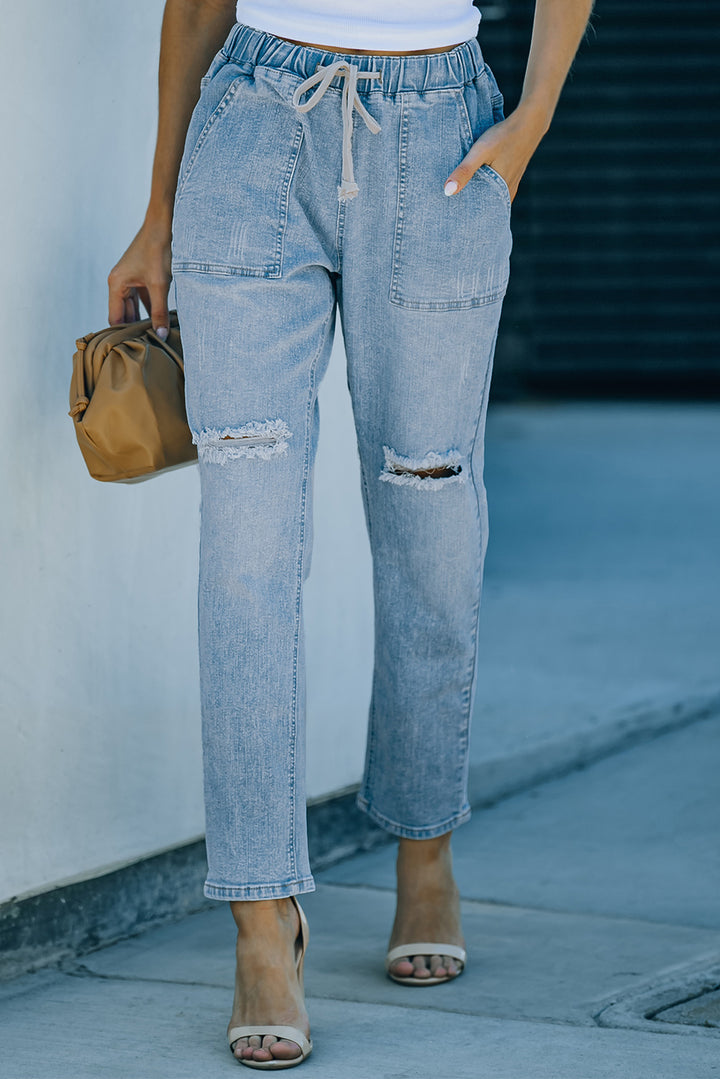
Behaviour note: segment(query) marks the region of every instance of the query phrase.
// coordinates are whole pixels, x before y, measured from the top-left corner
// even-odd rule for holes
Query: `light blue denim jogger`
[[[467,782],[468,727],[475,689],[478,615],[487,532],[486,498],[482,478],[485,416],[495,339],[509,271],[510,201],[506,183],[483,165],[459,194],[447,198],[442,185],[479,135],[502,117],[502,96],[474,38],[447,52],[410,56],[347,55],[301,46],[237,23],[209,70],[188,131],[174,211],[173,268],[186,364],[188,417],[198,449],[202,491],[199,622],[208,859],[207,897],[229,900],[276,898],[312,890],[305,825],[302,587],[310,565],[312,472],[319,429],[318,388],[330,355],[337,310],[341,317],[360,459],[362,492],[374,563],[375,662],[365,774],[358,805],[394,835],[420,839],[441,835],[468,819]]]

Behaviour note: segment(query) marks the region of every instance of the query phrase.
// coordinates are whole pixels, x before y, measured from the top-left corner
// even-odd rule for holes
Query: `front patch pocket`
[[[186,149],[176,195],[173,228],[173,273],[186,271],[279,278],[281,274],[290,187],[302,139],[302,126],[295,113],[269,80],[246,74],[238,76],[229,64],[204,87],[198,105],[199,117],[192,116],[197,128],[192,146]],[[202,113],[203,97],[210,94],[217,103],[206,118]],[[227,79],[228,86],[217,85]]]
[[[445,196],[443,188],[448,176],[467,153],[467,111],[460,88],[413,95],[402,100],[399,157],[399,183],[390,302],[399,306],[425,311],[461,309],[483,305],[503,298],[509,278],[509,259],[512,243],[508,189],[500,175],[483,165],[457,195]],[[485,129],[494,122],[488,95]]]

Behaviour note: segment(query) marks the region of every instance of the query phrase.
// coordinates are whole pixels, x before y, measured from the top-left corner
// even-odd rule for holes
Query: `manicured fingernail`
[[[444,191],[445,195],[449,196],[454,194],[458,189],[458,183],[453,180],[449,180],[444,187]]]
[[[168,337],[168,328],[164,326],[161,326],[156,329],[156,334],[161,340],[166,341]]]

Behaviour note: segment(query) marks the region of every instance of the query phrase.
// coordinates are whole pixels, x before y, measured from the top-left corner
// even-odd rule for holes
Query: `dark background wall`
[[[494,378],[496,398],[538,393],[640,397],[720,397],[720,224],[718,131],[720,112],[720,0],[597,0],[590,27],[578,53],[551,127],[528,168],[513,205],[514,246],[511,281],[505,303]],[[534,0],[477,1],[483,16],[479,32],[480,45],[506,97],[506,116],[519,98],[531,34]]]

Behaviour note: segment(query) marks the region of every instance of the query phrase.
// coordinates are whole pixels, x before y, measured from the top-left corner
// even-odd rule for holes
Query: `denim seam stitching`
[[[365,765],[363,771],[362,791],[370,795],[370,778],[374,764],[376,740],[375,735],[375,664],[373,664],[373,679],[372,683],[368,719],[368,726],[365,757]],[[368,539],[372,551],[372,541],[373,535],[371,519],[371,510],[369,488],[367,480],[367,471],[364,464],[362,454],[359,453],[360,463],[361,486],[366,507]],[[373,583],[375,572],[373,568]],[[374,586],[373,588],[373,601],[374,599]]]
[[[463,153],[466,154],[474,142],[472,131],[472,127],[464,95],[459,87],[457,90],[457,101],[461,116],[461,125],[464,121],[465,129],[465,136],[467,144],[467,149],[463,148]]]
[[[409,838],[431,838],[452,830],[468,820],[471,815],[472,808],[466,800],[460,810],[437,824],[420,827],[410,827],[400,824],[376,810],[370,801],[358,793],[357,800],[358,807],[383,828],[393,834]]]
[[[304,129],[302,123],[298,122],[292,150],[281,190],[280,209],[280,218],[276,246],[276,262],[277,276],[282,276],[282,271],[284,251],[284,243],[288,214],[289,196],[290,188],[304,138]]]
[[[511,213],[511,200],[508,186],[504,178],[492,166],[487,163],[483,163],[478,171],[485,170],[486,175],[490,176],[500,189],[504,199],[508,213]],[[471,181],[475,179],[476,173],[471,177]]]
[[[395,306],[411,310],[434,311],[449,311],[481,307],[495,302],[504,296],[506,288],[499,288],[479,298],[471,298],[467,300],[459,300],[443,302],[437,301],[413,301],[391,298],[390,302]]]
[[[218,264],[195,260],[173,260],[172,266],[173,274],[182,273],[201,273],[222,276],[235,276],[258,277],[266,279],[278,279],[281,275],[274,266],[269,272],[267,267],[241,267],[229,264]]]
[[[343,199],[338,199],[338,208],[336,220],[336,231],[335,238],[337,261],[337,272],[342,273],[343,258],[344,232],[347,202]]]
[[[290,895],[310,892],[315,890],[314,880],[311,876],[298,878],[277,884],[269,885],[254,884],[237,886],[230,886],[216,885],[206,881],[203,887],[203,894],[208,898],[219,900],[240,901],[249,897],[256,899],[263,899],[284,898]]]
[[[469,730],[471,718],[471,705],[477,670],[479,636],[478,631],[478,622],[482,595],[483,563],[481,534],[480,542],[477,546],[478,551],[476,600],[473,606],[471,628],[471,663],[463,694],[465,698],[466,714],[461,735],[464,752],[459,779],[460,795],[464,794],[463,787],[463,774],[467,769],[467,750],[469,746]],[[482,389],[480,409],[468,458],[468,467],[470,482],[475,495],[476,516],[479,533],[483,527],[480,511],[480,496],[473,468],[473,457],[481,426],[487,411],[487,402],[495,345],[498,336],[499,318],[489,355],[489,358]],[[489,528],[485,546],[489,537]]]
[[[364,770],[363,782],[361,790],[358,794],[358,798],[365,796],[369,802],[371,798],[372,776],[374,768],[376,744],[376,726],[375,722],[376,714],[375,706],[376,686],[376,677],[374,673],[371,694],[371,701],[369,710],[367,743],[366,750],[366,766]]]
[[[404,223],[404,212],[406,177],[408,126],[404,95],[400,95],[400,112],[398,158],[398,191],[396,205],[396,213],[395,232],[393,246],[393,260],[389,299],[391,303],[397,303],[395,298],[397,294],[397,281]]]
[[[291,743],[290,752],[290,786],[292,807],[289,839],[290,845],[290,863],[297,877],[295,819],[296,815],[295,776],[297,732],[299,645],[305,558],[306,514],[311,434],[311,417],[316,368],[325,343],[325,332],[330,322],[334,308],[333,304],[322,326],[318,347],[310,366],[309,391],[305,423],[305,447],[300,511],[301,516],[300,542],[296,578],[295,628],[293,650],[293,682]]]

